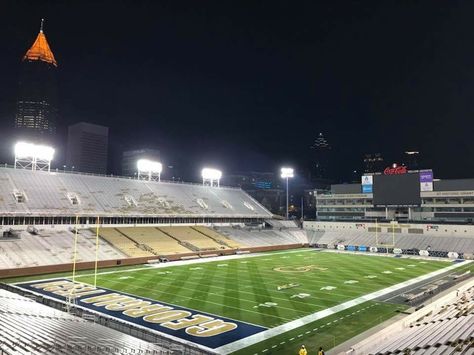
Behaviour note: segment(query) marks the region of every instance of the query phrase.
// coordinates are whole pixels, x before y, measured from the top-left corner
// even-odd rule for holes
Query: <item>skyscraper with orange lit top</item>
[[[35,138],[51,136],[55,133],[58,114],[57,81],[57,70],[58,64],[50,47],[43,31],[43,21],[42,19],[40,30],[33,44],[22,58],[20,79],[15,120],[15,127],[22,137],[31,138]]]

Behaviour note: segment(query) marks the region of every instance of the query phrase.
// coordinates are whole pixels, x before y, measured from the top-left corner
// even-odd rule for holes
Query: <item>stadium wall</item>
[[[5,278],[27,276],[56,273],[71,272],[73,268],[73,264],[71,262],[66,264],[61,264],[41,266],[10,269],[0,269],[0,279]],[[98,261],[98,268],[107,268],[121,266],[126,266],[146,264],[150,260],[158,260],[160,256],[152,256],[148,257],[130,258],[104,260]],[[211,251],[205,252],[168,255],[164,256],[170,261],[176,261],[184,259],[191,256],[211,256],[216,254],[223,255],[231,255],[236,254],[236,250],[227,250]],[[252,253],[294,249],[306,247],[309,245],[295,244],[290,245],[282,245],[258,247],[246,248],[239,249],[240,252],[245,251]],[[89,262],[82,262],[76,263],[76,270],[93,270],[95,266],[94,260]]]
[[[436,224],[437,223],[427,224],[394,223],[394,228],[399,229],[401,228],[401,233],[424,234],[424,235],[445,237],[449,236],[458,237],[474,237],[474,225]],[[311,231],[343,231],[352,230],[362,232],[369,232],[369,228],[375,228],[376,224],[369,222],[340,222],[310,221],[308,222],[304,222],[304,229]],[[377,227],[377,228],[381,228],[380,232],[392,233],[392,224],[388,223],[377,223]]]

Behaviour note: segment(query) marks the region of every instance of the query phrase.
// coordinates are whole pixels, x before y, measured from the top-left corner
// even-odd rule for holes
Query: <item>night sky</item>
[[[41,18],[45,17],[45,33],[59,64],[61,128],[80,120],[105,125],[111,128],[111,169],[113,173],[120,152],[125,148],[155,147],[161,150],[164,163],[178,165],[190,176],[206,163],[222,168],[225,172],[255,170],[275,171],[286,162],[303,172],[310,169],[312,162],[310,146],[319,132],[323,132],[334,151],[334,177],[339,181],[350,179],[352,170],[361,168],[363,153],[381,152],[390,163],[408,148],[421,151],[423,168],[434,168],[435,177],[448,178],[474,177],[474,1],[468,1],[180,1],[3,1],[0,5],[0,125],[5,128],[13,123],[20,60],[37,35]]]

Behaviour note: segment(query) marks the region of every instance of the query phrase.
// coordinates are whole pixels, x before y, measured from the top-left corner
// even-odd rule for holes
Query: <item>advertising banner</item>
[[[421,170],[419,174],[420,178],[420,191],[433,191],[433,171],[431,170],[423,170],[422,172]]]
[[[427,182],[433,182],[433,171],[431,170],[423,170],[425,171],[420,171],[420,183]]]
[[[362,185],[362,193],[373,193],[373,185]]]
[[[431,182],[422,182],[424,183],[420,183],[420,191],[433,191],[433,183]]]
[[[364,175],[361,177],[362,193],[373,193],[373,176],[371,175]]]
[[[363,175],[361,179],[361,184],[364,185],[373,185],[373,176],[371,175]]]

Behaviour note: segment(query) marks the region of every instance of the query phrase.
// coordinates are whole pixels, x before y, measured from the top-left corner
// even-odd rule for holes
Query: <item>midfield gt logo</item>
[[[297,273],[308,272],[312,270],[325,271],[328,269],[326,268],[320,267],[317,265],[306,265],[308,266],[303,266],[297,267],[289,266],[279,267],[272,269],[275,271],[287,273]]]

